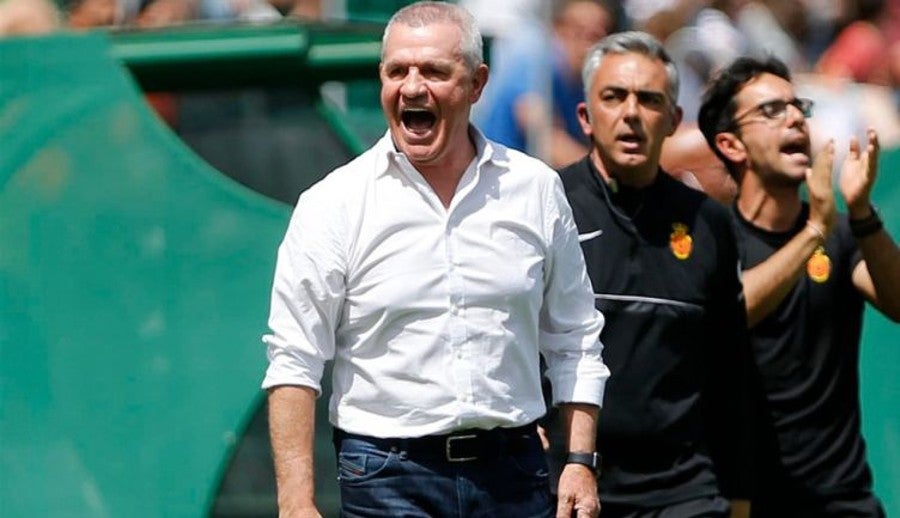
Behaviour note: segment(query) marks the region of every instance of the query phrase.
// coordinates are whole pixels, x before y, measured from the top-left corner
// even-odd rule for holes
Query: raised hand
[[[832,228],[836,219],[836,210],[831,175],[834,162],[835,148],[834,141],[830,140],[815,158],[811,168],[807,169],[806,176],[810,208],[809,222],[820,232],[824,235],[828,234]]]
[[[863,152],[857,137],[851,137],[849,152],[842,166],[839,181],[841,193],[846,203],[851,218],[860,219],[869,215],[870,195],[877,173],[877,162],[879,151],[879,144],[877,134],[874,129],[869,128],[867,132],[867,144]]]

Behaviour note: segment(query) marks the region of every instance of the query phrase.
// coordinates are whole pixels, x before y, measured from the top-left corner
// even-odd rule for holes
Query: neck
[[[647,167],[640,170],[636,169],[628,171],[621,171],[611,168],[607,168],[597,151],[593,150],[590,156],[591,161],[599,173],[603,181],[608,185],[622,185],[637,189],[641,189],[649,186],[654,182],[659,170],[658,164],[653,164],[652,168]]]
[[[744,219],[761,229],[774,232],[784,232],[792,229],[802,209],[802,201],[800,197],[798,186],[773,186],[763,184],[756,175],[744,173],[737,198],[737,208]]]
[[[445,208],[449,207],[461,178],[476,155],[476,148],[471,139],[467,139],[462,146],[455,148],[455,152],[450,153],[441,160],[433,163],[413,163],[413,165],[433,189],[443,204]]]

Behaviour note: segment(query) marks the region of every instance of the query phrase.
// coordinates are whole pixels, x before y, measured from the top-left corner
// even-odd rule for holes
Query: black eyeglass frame
[[[811,118],[813,108],[815,104],[813,100],[806,98],[795,98],[786,100],[784,99],[774,99],[760,103],[732,119],[732,123],[733,127],[738,127],[744,122],[755,122],[753,121],[740,121],[744,118],[755,113],[759,113],[768,121],[782,121],[786,119],[788,106],[793,106],[799,110],[805,118]]]

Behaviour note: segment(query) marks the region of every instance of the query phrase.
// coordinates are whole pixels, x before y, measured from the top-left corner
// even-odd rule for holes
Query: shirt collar
[[[469,133],[475,145],[476,151],[476,162],[478,170],[489,162],[499,165],[509,165],[509,156],[497,144],[487,139],[479,129],[470,124]],[[387,173],[392,163],[401,157],[405,160],[405,155],[397,150],[393,142],[389,128],[373,147],[376,154],[376,170],[379,175]]]

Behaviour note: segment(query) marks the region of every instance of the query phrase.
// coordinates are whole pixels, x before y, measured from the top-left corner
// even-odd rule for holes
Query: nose
[[[787,124],[792,127],[798,124],[802,124],[807,120],[801,109],[797,105],[793,104],[788,104],[786,108],[786,112],[785,116],[787,120]]]
[[[626,98],[623,103],[622,110],[623,108],[623,116],[627,119],[633,119],[638,117],[638,104],[639,106],[637,95],[630,93]]]
[[[421,96],[424,92],[424,82],[422,77],[416,68],[410,68],[401,85],[400,92],[404,97],[413,98]]]

